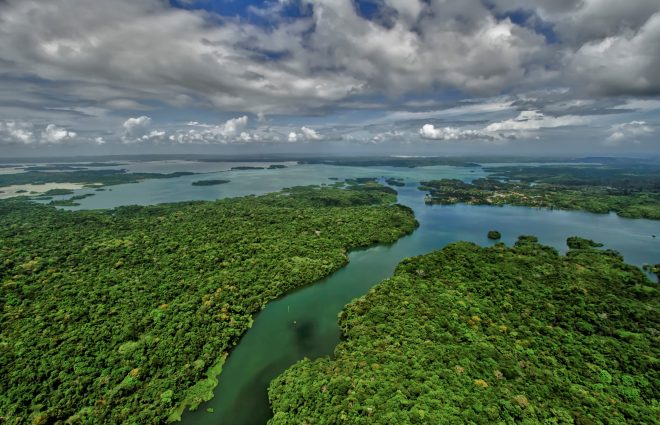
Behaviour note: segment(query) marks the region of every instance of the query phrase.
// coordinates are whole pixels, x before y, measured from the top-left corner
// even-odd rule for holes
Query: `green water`
[[[231,353],[224,367],[213,399],[194,412],[183,414],[183,424],[264,425],[271,416],[266,391],[269,382],[288,367],[300,359],[331,355],[340,338],[337,316],[347,302],[364,294],[378,282],[392,275],[394,268],[403,258],[423,254],[457,240],[467,240],[483,245],[491,245],[485,234],[489,229],[499,229],[503,235],[503,243],[512,244],[520,233],[537,235],[541,242],[554,246],[562,252],[566,252],[565,241],[568,236],[579,235],[597,240],[623,253],[628,261],[637,264],[660,260],[660,242],[650,236],[660,231],[658,223],[645,220],[626,220],[613,215],[596,215],[588,213],[541,210],[518,207],[428,206],[423,203],[423,195],[412,183],[405,188],[399,189],[399,201],[413,208],[420,223],[419,229],[390,246],[380,246],[352,252],[347,266],[325,279],[301,289],[271,303],[255,317],[254,324]],[[207,413],[206,408],[212,408],[214,413]]]
[[[147,180],[139,183],[113,186],[102,192],[79,190],[75,194],[94,193],[93,197],[83,199],[80,206],[72,209],[108,208],[124,205],[213,199],[266,193],[297,185],[332,183],[328,178],[385,177],[403,178],[408,185],[399,189],[399,202],[412,207],[421,226],[414,233],[389,246],[379,246],[352,252],[347,266],[325,279],[294,292],[268,304],[255,318],[254,324],[230,354],[224,366],[214,398],[194,412],[186,412],[183,416],[183,424],[264,425],[270,416],[266,390],[269,382],[288,367],[304,357],[315,358],[332,354],[339,340],[338,314],[349,301],[364,294],[377,283],[391,275],[395,267],[403,258],[423,254],[458,240],[467,240],[483,245],[493,244],[485,237],[488,230],[496,229],[503,233],[502,243],[512,244],[520,234],[537,235],[542,243],[553,246],[562,252],[566,252],[565,241],[567,237],[577,235],[598,241],[622,253],[627,262],[638,265],[660,262],[660,237],[652,238],[653,233],[660,236],[660,224],[656,221],[623,219],[613,214],[601,215],[579,212],[541,210],[522,207],[452,206],[428,206],[423,203],[424,193],[416,189],[417,182],[429,179],[452,178],[471,180],[486,175],[481,169],[442,166],[414,168],[370,167],[341,167],[322,165],[290,165],[287,169],[227,171],[228,167],[238,164],[215,164],[173,161],[130,164],[133,171],[173,172],[178,171],[198,171],[206,174],[171,179]],[[192,181],[215,178],[232,180],[227,184],[207,187],[191,186]]]

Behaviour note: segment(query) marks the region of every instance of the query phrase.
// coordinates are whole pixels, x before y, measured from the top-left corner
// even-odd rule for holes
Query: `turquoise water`
[[[412,207],[421,226],[414,233],[389,246],[378,246],[350,253],[348,265],[325,279],[296,291],[268,304],[255,318],[253,326],[244,336],[227,359],[214,398],[194,412],[186,412],[183,416],[183,424],[215,424],[240,425],[265,424],[270,416],[266,390],[269,382],[288,367],[304,357],[315,358],[332,354],[340,336],[336,316],[349,301],[364,294],[377,283],[391,275],[396,265],[404,258],[425,253],[459,240],[471,241],[484,246],[492,244],[486,237],[487,230],[500,230],[503,243],[512,244],[520,234],[536,235],[542,243],[553,246],[562,252],[566,251],[565,238],[575,235],[593,239],[621,252],[629,263],[639,265],[660,262],[660,237],[653,239],[652,234],[660,235],[660,223],[654,221],[623,219],[614,214],[600,215],[580,212],[554,211],[521,207],[453,206],[430,206],[423,203],[424,193],[416,189],[418,181],[452,177],[467,180],[485,176],[481,169],[441,166],[410,169],[385,167],[339,167],[323,165],[291,165],[288,169],[272,170],[222,171],[173,179],[149,180],[140,183],[112,186],[106,192],[94,192],[95,196],[84,199],[76,209],[107,208],[130,204],[148,204],[189,200],[206,200],[270,192],[296,185],[332,183],[328,178],[383,177],[398,177],[406,180],[407,186],[399,189],[399,202]],[[170,172],[196,169],[194,164],[167,163],[149,165],[151,171]],[[231,183],[218,186],[202,187],[190,186],[193,181],[213,178],[231,179]],[[138,164],[133,166],[135,171],[146,171]],[[215,170],[205,163],[203,171]]]
[[[498,229],[503,233],[502,243],[512,244],[520,234],[536,234],[542,242],[553,246],[562,252],[566,251],[565,241],[569,236],[578,235],[603,242],[607,247],[620,250],[631,263],[657,262],[660,258],[660,242],[650,236],[660,230],[658,223],[645,220],[627,220],[614,215],[596,215],[588,213],[540,210],[518,207],[428,206],[423,203],[423,194],[417,190],[414,183],[400,190],[399,201],[413,208],[420,223],[419,229],[390,246],[380,246],[352,252],[348,265],[329,277],[268,304],[266,308],[256,316],[254,324],[231,353],[224,367],[213,399],[194,412],[186,413],[183,418],[184,424],[213,424],[250,425],[265,424],[271,415],[267,398],[267,384],[292,364],[301,359],[331,355],[340,338],[337,315],[349,301],[364,294],[377,283],[392,275],[395,267],[404,258],[425,253],[459,240],[468,240],[485,246],[494,243],[486,238],[487,230]]]
[[[332,178],[381,177],[400,177],[410,182],[430,179],[449,178],[473,179],[486,176],[480,168],[464,168],[440,166],[416,168],[372,167],[344,167],[324,165],[305,165],[289,164],[288,168],[272,170],[244,170],[209,172],[210,168],[209,163],[199,163],[201,168],[197,169],[189,162],[165,162],[159,165],[155,163],[135,163],[129,168],[134,171],[170,173],[177,171],[196,171],[204,174],[168,179],[155,179],[134,183],[106,187],[105,191],[96,192],[92,189],[76,190],[76,194],[94,193],[94,196],[78,201],[80,206],[67,209],[90,209],[111,208],[122,205],[141,205],[192,200],[214,200],[220,198],[243,196],[253,194],[257,195],[277,191],[287,187],[316,184],[333,184]],[[215,179],[230,180],[230,183],[214,186],[191,186],[192,181]],[[229,166],[245,165],[233,163],[212,163],[213,166],[221,169]],[[67,199],[69,195],[55,198]]]

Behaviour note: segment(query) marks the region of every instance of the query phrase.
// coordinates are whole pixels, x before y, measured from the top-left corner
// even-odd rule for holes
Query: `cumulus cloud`
[[[123,124],[124,132],[121,138],[124,143],[149,142],[159,143],[164,142],[169,142],[177,144],[220,144],[259,141],[260,136],[242,130],[248,125],[248,116],[232,118],[219,125],[201,123],[197,121],[190,121],[185,124],[185,128],[157,129],[151,129],[151,118],[144,116],[135,118],[130,118]]]
[[[151,118],[145,115],[133,118],[129,118],[123,123],[124,133],[121,138],[124,143],[132,143],[140,141],[148,132],[148,128],[151,123]]]
[[[491,132],[516,131],[533,131],[545,128],[552,128],[583,124],[588,121],[588,118],[580,116],[565,115],[556,117],[552,116],[548,116],[538,111],[529,110],[520,112],[517,117],[499,122],[489,124],[484,131]]]
[[[228,120],[225,124],[215,129],[220,136],[226,137],[230,137],[236,135],[238,131],[246,126],[248,122],[248,118],[246,115]]]
[[[59,127],[53,124],[49,124],[44,130],[41,134],[41,139],[43,143],[60,143],[69,140],[73,139],[78,135],[74,132],[70,131],[62,127]]]
[[[454,140],[472,139],[489,138],[482,132],[477,130],[463,129],[452,127],[447,127],[437,128],[431,124],[426,124],[418,131],[422,138],[438,140],[445,140],[449,141]]]
[[[303,126],[301,130],[303,137],[307,140],[318,140],[322,139],[322,136],[315,130],[314,129]]]
[[[79,139],[77,133],[60,126],[53,124],[49,124],[44,127],[38,126],[28,122],[12,121],[0,121],[0,144],[13,144],[22,145],[43,144],[59,144],[73,142],[84,142],[88,140]]]
[[[605,144],[612,145],[616,145],[624,141],[639,142],[640,138],[654,133],[654,129],[644,121],[631,121],[631,122],[612,125],[610,128],[610,134],[605,141]]]
[[[0,142],[7,144],[31,144],[34,140],[34,134],[31,125],[15,121],[0,121]]]
[[[313,141],[322,140],[323,136],[313,129],[305,126],[300,128],[300,132],[290,131],[287,136],[287,140],[291,143],[309,141]]]
[[[420,128],[419,133],[422,138],[429,139],[450,141],[463,140],[499,140],[529,137],[535,135],[537,131],[544,129],[564,127],[583,124],[589,122],[589,117],[568,115],[554,117],[545,115],[541,112],[533,110],[526,110],[519,113],[516,117],[491,123],[482,128],[477,129],[446,126],[447,127],[436,127],[432,124],[425,124]]]

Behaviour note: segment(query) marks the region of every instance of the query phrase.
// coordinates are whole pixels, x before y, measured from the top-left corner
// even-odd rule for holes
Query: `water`
[[[269,304],[255,318],[253,326],[230,354],[224,366],[214,398],[194,412],[184,412],[183,424],[244,425],[265,424],[271,415],[266,394],[268,383],[287,368],[304,357],[313,358],[332,354],[340,338],[336,317],[346,304],[392,274],[397,264],[406,257],[424,254],[459,240],[471,241],[484,246],[494,244],[486,236],[487,230],[499,230],[503,236],[501,241],[510,245],[522,234],[536,235],[541,242],[566,252],[566,237],[577,235],[595,240],[622,253],[627,262],[638,265],[660,262],[660,223],[655,221],[623,219],[613,214],[601,215],[579,212],[542,210],[522,207],[452,206],[430,206],[423,203],[424,193],[416,189],[418,181],[445,178],[458,178],[468,181],[485,175],[481,169],[441,166],[410,169],[386,167],[346,167],[290,164],[289,168],[276,170],[218,171],[226,169],[226,164],[199,165],[169,162],[161,164],[132,164],[132,170],[167,172],[190,170],[202,170],[208,174],[114,186],[81,201],[81,205],[70,209],[107,208],[130,204],[149,204],[190,200],[204,200],[266,193],[297,185],[332,183],[330,177],[346,178],[367,177],[399,177],[406,181],[406,187],[399,188],[399,202],[412,207],[420,224],[419,229],[390,246],[378,246],[350,253],[348,265],[327,278],[291,293]],[[192,181],[215,178],[230,179],[230,183],[218,186],[202,187],[191,186]],[[76,194],[94,192],[89,190],[79,190]]]
[[[349,264],[326,279],[303,288],[269,304],[256,316],[253,326],[244,336],[228,358],[215,391],[215,397],[196,411],[184,414],[183,423],[189,425],[264,425],[271,416],[266,390],[269,382],[291,365],[304,357],[313,358],[332,354],[340,338],[337,315],[349,301],[364,294],[377,283],[392,275],[395,267],[403,258],[424,254],[459,240],[468,240],[484,246],[494,244],[486,236],[488,230],[496,229],[503,233],[502,243],[512,244],[520,234],[537,235],[542,243],[553,246],[562,252],[566,252],[565,238],[576,235],[596,240],[623,253],[629,263],[640,264],[660,261],[660,240],[653,239],[651,235],[660,231],[660,224],[651,221],[623,219],[615,215],[596,215],[588,213],[540,210],[521,207],[431,206],[423,204],[423,195],[413,183],[399,189],[399,201],[413,208],[420,224],[419,230],[389,246],[380,246],[352,252]],[[207,413],[206,408],[212,408],[214,413]]]
[[[100,209],[111,208],[123,205],[145,205],[192,200],[214,200],[220,198],[255,195],[278,191],[283,188],[301,185],[333,184],[332,178],[385,177],[395,177],[402,178],[409,182],[445,178],[458,178],[470,180],[487,175],[479,168],[467,168],[443,166],[423,167],[414,169],[390,167],[345,167],[326,165],[301,165],[289,163],[287,168],[271,170],[226,170],[227,166],[246,165],[234,163],[211,163],[212,167],[207,163],[198,163],[200,168],[196,168],[187,160],[183,166],[180,162],[167,161],[161,164],[151,163],[134,163],[129,167],[132,171],[169,173],[179,171],[196,171],[205,173],[177,178],[145,180],[137,183],[107,186],[105,191],[97,191],[90,189],[76,190],[76,194],[94,193],[94,196],[78,201],[79,206],[66,209]],[[192,186],[192,182],[211,179],[231,180],[229,183],[213,186]],[[60,196],[53,199],[66,199],[71,196]],[[269,164],[256,164],[252,166],[265,166]],[[214,168],[222,171],[210,172]]]

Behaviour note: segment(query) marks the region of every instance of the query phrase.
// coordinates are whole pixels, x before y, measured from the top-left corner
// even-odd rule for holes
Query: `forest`
[[[173,178],[196,174],[191,172],[157,173],[137,173],[129,172],[124,169],[83,170],[64,171],[57,169],[48,168],[48,171],[27,171],[22,173],[0,174],[0,187],[5,186],[28,184],[63,183],[81,183],[94,186],[103,185],[113,185],[138,182],[147,179]]]
[[[191,183],[194,186],[213,186],[218,185],[225,184],[230,182],[230,180],[222,179],[210,179],[208,180],[203,180],[195,181]]]
[[[660,183],[656,183],[650,178],[638,178],[633,181],[629,180],[616,179],[598,184],[592,180],[588,182],[565,179],[548,178],[529,181],[503,181],[490,177],[486,179],[476,179],[471,184],[455,179],[446,179],[421,182],[420,190],[428,191],[426,202],[430,204],[447,204],[464,203],[476,205],[512,205],[571,210],[580,210],[596,213],[616,212],[620,216],[630,218],[643,218],[660,220]],[[518,178],[523,177],[518,174],[511,174]]]
[[[334,357],[300,361],[270,383],[269,397],[275,414],[269,424],[495,424],[657,424],[660,413],[657,399],[660,389],[658,330],[660,326],[660,300],[657,287],[638,268],[624,263],[618,252],[598,249],[598,243],[574,237],[568,239],[569,252],[563,257],[553,248],[541,245],[534,236],[521,236],[512,248],[500,243],[487,248],[460,241],[435,252],[401,261],[395,274],[346,307],[339,319],[343,340],[336,348]]]
[[[490,178],[512,181],[532,182],[574,187],[587,186],[615,188],[623,192],[644,190],[653,191],[660,191],[660,165],[652,161],[636,160],[625,161],[624,159],[611,159],[604,164],[570,165],[513,166],[485,167],[484,170],[490,173]]]
[[[325,277],[346,263],[348,250],[377,243],[391,243],[418,226],[411,209],[393,203],[397,200],[390,187],[354,184],[345,189],[325,187],[297,187],[264,196],[146,206],[129,206],[99,211],[65,211],[19,198],[0,200],[0,315],[0,424],[103,423],[152,424],[176,420],[184,410],[210,398],[226,355],[252,323],[252,316],[269,301],[293,289]]]

